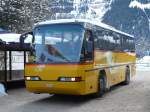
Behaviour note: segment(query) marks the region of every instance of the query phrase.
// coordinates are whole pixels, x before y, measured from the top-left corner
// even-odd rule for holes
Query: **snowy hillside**
[[[21,33],[23,33],[27,31],[30,31],[35,23],[47,20],[63,18],[86,18],[91,19],[91,17],[94,22],[93,18],[103,22],[112,26],[120,30],[135,36],[136,40],[136,46],[138,55],[142,56],[144,55],[143,51],[149,50],[150,46],[150,13],[150,0],[39,0],[41,1],[35,0],[22,0],[18,1],[14,0],[1,0],[3,4],[0,4],[0,12],[1,16],[0,21],[0,27],[5,27],[14,32]],[[66,13],[71,15],[72,16],[67,16],[63,14],[67,14]],[[6,4],[10,4],[9,6]]]
[[[149,30],[150,24],[150,11],[149,7],[150,3],[150,0],[114,0],[114,2],[110,5],[111,9],[106,12],[103,18],[103,22],[115,27],[116,28],[121,30],[127,33],[134,35],[136,39],[135,38],[136,44],[136,51],[138,55],[143,56],[144,54],[143,52],[147,50],[149,50],[150,46],[150,28]],[[140,2],[137,2],[138,1]]]
[[[51,2],[50,9],[54,12],[52,13],[53,17],[52,19],[58,19],[62,18],[60,19],[69,18],[73,18],[84,19],[82,18],[91,19],[98,19],[100,22],[102,18],[107,11],[110,10],[110,4],[111,4],[113,0],[70,0],[66,1],[59,0]],[[64,16],[62,15],[67,14]],[[71,16],[68,16],[69,15]]]

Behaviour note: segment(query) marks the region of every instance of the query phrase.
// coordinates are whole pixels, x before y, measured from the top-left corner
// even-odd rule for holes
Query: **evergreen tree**
[[[42,21],[50,18],[51,14],[51,12],[49,8],[49,3],[50,5],[51,0],[1,0],[0,7],[0,26],[5,27],[9,29],[14,32],[21,33],[31,30],[34,24],[40,21]]]

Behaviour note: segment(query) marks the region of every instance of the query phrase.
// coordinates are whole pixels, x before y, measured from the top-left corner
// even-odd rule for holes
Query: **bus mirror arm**
[[[24,43],[25,37],[25,35],[23,33],[20,37],[20,46],[22,47]]]
[[[34,41],[34,37],[33,32],[27,32],[23,34],[21,34],[20,39],[20,47],[24,47],[24,40],[29,36],[27,35],[32,35],[32,44]]]

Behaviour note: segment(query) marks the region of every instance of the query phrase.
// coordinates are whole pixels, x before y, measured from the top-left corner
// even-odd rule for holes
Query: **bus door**
[[[94,54],[94,48],[93,39],[92,32],[90,30],[86,30],[88,31],[85,31],[85,37],[84,35],[83,45],[81,53],[81,57],[84,61],[85,62],[93,62]]]
[[[91,31],[87,30],[86,32],[85,30],[84,40],[83,38],[83,43],[82,47],[83,45],[81,52],[81,59],[82,61],[80,62],[84,62],[86,64],[86,68],[84,69],[93,69],[94,53],[94,46],[93,41],[94,43],[93,38],[93,36]],[[95,90],[96,84],[96,75],[94,75],[95,73],[95,71],[90,71],[92,72],[85,72],[85,83],[87,91],[91,92]],[[83,57],[85,58],[82,58]]]

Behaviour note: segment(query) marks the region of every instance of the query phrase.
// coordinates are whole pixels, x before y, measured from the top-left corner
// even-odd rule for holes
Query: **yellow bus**
[[[30,33],[32,36],[32,44],[31,51],[28,58],[29,61],[25,64],[25,81],[27,90],[34,93],[64,94],[75,95],[82,95],[93,94],[97,96],[102,96],[106,90],[112,86],[122,82],[125,84],[129,84],[131,77],[135,75],[135,62],[136,58],[135,49],[134,38],[133,36],[118,30],[110,26],[100,22],[95,22],[87,20],[81,19],[68,19],[63,20],[55,20],[47,21],[36,24],[32,32],[24,33],[20,38],[21,46]]]

